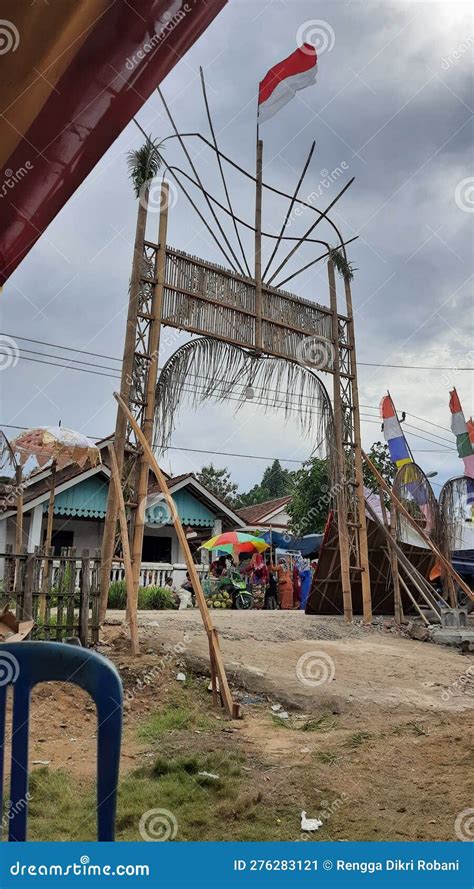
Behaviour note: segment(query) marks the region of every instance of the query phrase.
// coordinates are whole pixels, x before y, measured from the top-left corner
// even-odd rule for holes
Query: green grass
[[[335,750],[320,751],[322,750],[316,752],[316,757],[321,763],[329,765],[334,765],[339,761],[339,757]]]
[[[346,742],[346,745],[352,747],[357,747],[370,740],[374,737],[372,734],[366,731],[360,731],[351,735],[350,735]]]
[[[191,708],[184,702],[155,711],[140,723],[137,733],[139,738],[148,742],[152,742],[171,732],[176,731],[188,730],[209,731],[216,728],[216,721],[205,714]]]
[[[163,809],[172,814],[179,826],[175,840],[283,840],[291,836],[298,839],[299,810],[297,806],[284,806],[262,798],[261,794],[253,785],[251,774],[242,769],[243,758],[236,751],[194,754],[167,758],[161,755],[153,763],[128,774],[119,786],[116,825],[116,840],[138,841],[142,839],[139,830],[140,819],[150,810]],[[40,768],[32,774],[29,831],[29,841],[47,841],[95,840],[96,836],[93,782],[76,782],[65,772]],[[218,780],[198,774],[202,771],[218,774]]]
[[[336,724],[336,720],[326,714],[324,714],[317,718],[309,718],[305,720],[295,718],[290,716],[288,719],[283,720],[276,714],[272,714],[272,721],[274,725],[288,729],[304,732],[324,732],[332,730]]]

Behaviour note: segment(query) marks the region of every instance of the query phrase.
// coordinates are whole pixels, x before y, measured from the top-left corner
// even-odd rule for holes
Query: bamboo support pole
[[[474,602],[474,594],[468,586],[455,570],[449,561],[438,548],[418,524],[395,495],[383,478],[368,456],[362,450],[362,455],[367,464],[383,490],[387,493],[398,510],[415,530],[436,556],[438,560],[452,578],[468,596]]]
[[[23,497],[22,474],[22,467],[18,464],[15,468],[16,501],[15,541],[15,553],[19,555],[23,542]]]
[[[397,519],[395,506],[392,502],[391,507],[389,533],[390,531],[391,541],[389,545],[390,551],[391,570],[392,576],[394,595],[394,613],[396,622],[400,624],[404,621],[403,607],[400,590],[400,584],[398,560],[395,548],[392,543],[396,538]],[[379,485],[381,499],[383,499],[383,492]]]
[[[23,543],[23,498],[22,475],[22,469],[21,465],[16,465],[15,470],[16,498],[15,538],[15,554],[20,555]],[[16,589],[20,586],[20,561],[18,558],[15,562],[15,572],[14,583]]]
[[[348,336],[348,341],[350,348],[350,367],[352,379],[352,406],[353,412],[352,416],[354,433],[354,465],[356,486],[355,493],[358,509],[358,515],[357,520],[360,526],[358,532],[360,565],[362,569],[361,578],[363,606],[363,617],[365,623],[372,623],[372,606],[368,549],[367,527],[365,511],[365,502],[361,444],[359,394],[358,387],[356,353],[351,289],[349,277],[345,275],[344,280]]]
[[[342,416],[340,372],[339,342],[336,287],[333,261],[329,259],[327,264],[330,300],[332,331],[332,339],[334,351],[334,363],[333,390],[335,438],[337,457],[337,480],[336,489],[337,517],[339,540],[344,617],[347,623],[353,620],[353,612],[350,570],[349,536],[347,522],[346,491],[346,473],[343,443]]]
[[[137,219],[129,297],[126,329],[123,356],[120,389],[120,394],[124,402],[128,404],[130,395],[134,358],[140,285],[146,227],[148,199],[148,188],[138,203]],[[109,485],[107,504],[101,555],[101,575],[99,609],[99,622],[103,621],[106,611],[111,567],[114,551],[117,520],[118,502],[114,485]],[[127,428],[127,421],[123,411],[117,409],[114,444],[120,480],[122,476]]]
[[[169,192],[169,184],[163,181],[161,185],[160,198],[160,211],[158,241],[158,248],[155,255],[155,283],[153,289],[148,345],[150,359],[147,371],[142,429],[148,444],[152,445],[155,404],[155,397],[158,369],[159,348],[166,262],[166,245]],[[138,602],[138,595],[146,512],[146,502],[148,490],[149,461],[143,452],[139,459],[136,495],[137,507],[133,526],[132,549],[132,565],[134,592],[134,597]]]
[[[426,616],[423,612],[415,598],[412,594],[403,578],[404,577],[399,576],[399,581],[402,585],[406,593],[412,602],[412,603],[418,612],[425,624],[429,627],[430,623]]]
[[[262,274],[261,270],[262,262],[262,257],[261,253],[262,245],[262,174],[263,152],[263,142],[258,137],[258,127],[257,130],[256,157],[256,193],[255,216],[255,309],[256,316],[255,321],[255,344],[257,350],[261,350],[263,345],[262,338]]]
[[[48,504],[47,523],[44,545],[44,553],[46,554],[51,547],[54,512],[55,490],[55,485],[57,465],[54,459],[51,466],[50,486],[51,484]],[[46,601],[49,579],[49,571],[46,569],[47,563],[46,558],[44,562],[42,584],[38,604],[38,616],[41,621],[44,621],[46,610]]]
[[[230,718],[238,718],[240,708],[233,701],[226,674],[217,634],[213,626],[209,610],[206,603],[199,576],[194,563],[186,536],[165,478],[151,449],[142,431],[133,417],[125,403],[118,393],[113,394],[125,414],[148,460],[151,469],[155,475],[166,503],[174,520],[174,527],[185,557],[185,561],[208,639],[211,657],[211,672],[215,661],[219,684],[219,689],[221,697]]]
[[[315,146],[315,141],[313,141],[302,171],[294,191],[286,214],[277,239],[270,257],[263,273],[264,280],[278,251],[280,246],[289,220],[291,216],[296,199],[305,176],[313,154]]]
[[[414,567],[396,540],[392,538],[389,531],[380,521],[369,503],[366,503],[366,508],[373,521],[380,526],[386,537],[388,543],[392,545],[397,555],[400,565],[429,608],[439,614],[439,606],[429,583]]]
[[[135,595],[134,581],[130,551],[127,521],[120,476],[115,450],[112,444],[108,444],[108,450],[110,459],[111,467],[112,480],[118,503],[118,514],[121,536],[127,593],[127,608],[130,631],[131,646],[133,655],[137,655],[139,651],[138,629],[137,616],[137,599]]]

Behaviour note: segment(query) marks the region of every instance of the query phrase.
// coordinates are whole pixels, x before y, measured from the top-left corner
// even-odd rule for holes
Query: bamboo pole
[[[382,488],[391,498],[397,509],[407,520],[436,556],[439,561],[453,579],[469,597],[474,602],[474,594],[468,586],[455,570],[452,565],[410,514],[405,508],[401,502],[393,493],[373,463],[362,449],[362,455],[368,466]]]
[[[277,239],[270,257],[263,273],[263,278],[265,278],[278,251],[294,206],[299,190],[303,181],[314,151],[315,145],[315,141],[313,141],[301,174],[294,191]]]
[[[15,535],[15,553],[20,554],[23,541],[23,497],[22,474],[22,469],[21,465],[16,465],[15,470],[16,498],[16,512]]]
[[[157,462],[152,450],[139,426],[121,397],[117,392],[113,394],[128,420],[147,457],[150,467],[154,473],[171,514],[174,518],[174,524],[177,536],[183,550],[186,564],[204,625],[208,638],[210,654],[211,672],[212,672],[214,662],[217,670],[220,694],[225,707],[231,718],[239,718],[239,706],[233,702],[220,649],[217,633],[213,626],[209,610],[206,603],[199,576],[194,563],[187,539],[165,478]]]
[[[228,188],[225,176],[222,162],[218,146],[208,100],[203,70],[201,65],[199,69],[204,102],[210,130],[216,152],[217,161],[225,194],[229,211],[233,222],[233,225],[248,277],[252,277],[241,239]]]
[[[255,343],[256,349],[260,351],[263,343],[262,336],[262,276],[261,272],[262,258],[261,254],[262,240],[261,219],[262,221],[262,174],[263,152],[263,141],[258,138],[258,125],[257,128],[256,155],[256,192],[255,215],[255,309],[256,316],[255,321]]]
[[[347,521],[346,496],[346,479],[345,458],[343,444],[340,368],[336,286],[333,260],[329,259],[327,264],[330,300],[332,332],[332,340],[334,352],[333,400],[334,404],[334,417],[335,439],[337,455],[337,475],[336,494],[341,574],[344,616],[346,622],[352,621],[353,616],[352,593],[351,589],[349,539]]]
[[[429,608],[439,614],[439,606],[435,598],[434,593],[429,583],[412,564],[396,540],[393,540],[388,529],[383,525],[369,503],[366,503],[366,508],[374,522],[381,527],[387,539],[391,544],[395,550],[401,566]]]
[[[128,308],[120,387],[120,394],[125,403],[129,402],[133,369],[140,284],[146,228],[148,197],[148,188],[138,203],[138,207],[131,280],[130,284]],[[114,484],[109,486],[101,556],[101,575],[99,609],[99,623],[104,620],[106,611],[111,567],[114,551],[117,520],[118,502]],[[114,444],[120,481],[122,476],[127,428],[127,421],[123,412],[119,408],[117,412],[114,439]]]
[[[43,551],[46,554],[51,547],[53,522],[54,516],[55,484],[57,465],[55,460],[53,460],[51,467],[50,485],[51,484],[48,505],[46,533]],[[49,579],[49,572],[47,569],[47,561],[45,557],[43,564],[43,575],[41,591],[38,603],[38,615],[40,620],[44,621],[46,610],[46,604],[47,590]]]
[[[142,429],[148,444],[152,445],[155,404],[155,395],[157,378],[162,311],[166,261],[166,245],[169,192],[169,184],[163,181],[161,185],[160,198],[160,209],[158,240],[158,247],[155,257],[155,283],[153,289],[148,345],[150,359],[147,371]],[[139,460],[136,496],[137,507],[135,515],[131,550],[134,593],[134,599],[138,602],[138,592],[142,555],[146,510],[146,500],[148,491],[149,461],[143,452]]]
[[[361,577],[364,623],[372,623],[372,606],[368,549],[367,527],[365,511],[365,499],[361,447],[360,414],[355,341],[351,287],[349,277],[345,274],[344,281],[346,308],[346,314],[348,318],[348,340],[350,348],[350,367],[352,379],[352,398],[354,441],[354,465],[356,486],[355,493],[358,509],[358,515],[357,520],[360,526],[358,530],[359,544],[359,559],[362,570]]]
[[[394,593],[394,613],[396,622],[400,624],[404,621],[403,607],[400,590],[398,559],[393,542],[396,538],[397,519],[395,506],[392,502],[391,506],[390,525],[389,529],[392,542],[390,545],[391,569]],[[379,485],[381,499],[383,492]]]
[[[121,533],[121,537],[127,593],[127,608],[130,630],[131,647],[133,655],[137,655],[139,651],[137,612],[137,599],[135,595],[134,582],[130,552],[127,521],[120,476],[115,450],[111,442],[108,446],[111,468],[112,480],[118,503],[118,515]]]

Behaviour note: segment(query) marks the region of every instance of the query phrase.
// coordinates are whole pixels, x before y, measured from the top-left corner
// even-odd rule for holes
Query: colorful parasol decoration
[[[223,533],[215,536],[203,544],[201,548],[212,550],[216,549],[231,553],[260,553],[265,551],[270,546],[263,539],[241,532],[236,532],[232,531]]]
[[[82,468],[88,463],[93,467],[101,462],[100,450],[83,434],[60,426],[52,426],[50,427],[40,427],[23,432],[11,442],[11,449],[18,455],[20,464],[24,465],[31,456],[35,457],[40,467],[44,466],[51,459],[59,470],[70,463],[75,463]]]

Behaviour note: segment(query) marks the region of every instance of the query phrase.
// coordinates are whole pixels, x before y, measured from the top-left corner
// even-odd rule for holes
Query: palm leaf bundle
[[[140,197],[140,192],[144,185],[156,176],[162,164],[162,158],[160,153],[163,143],[156,140],[152,140],[151,135],[140,148],[128,152],[127,157],[127,163],[134,190],[136,197]]]

